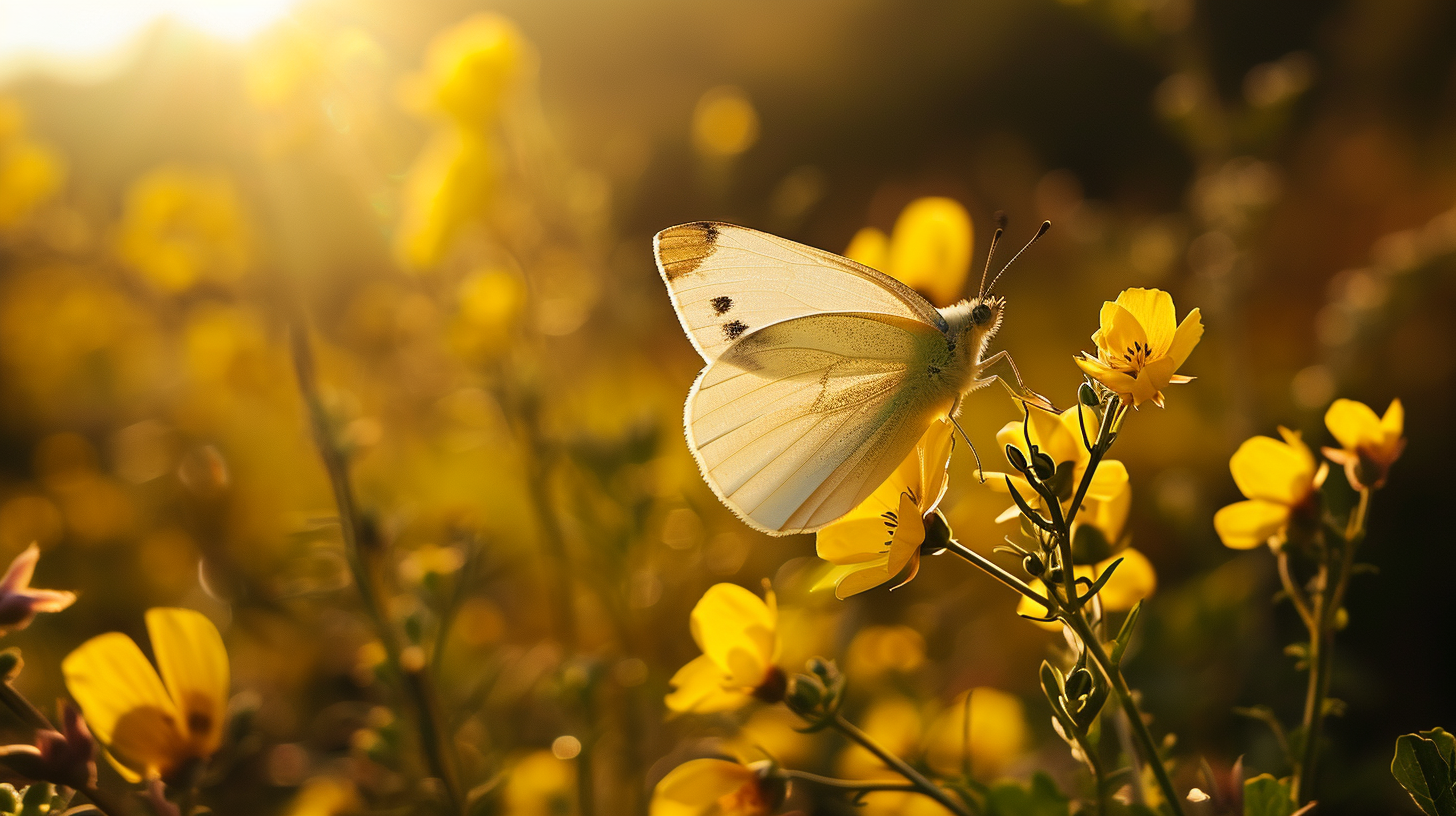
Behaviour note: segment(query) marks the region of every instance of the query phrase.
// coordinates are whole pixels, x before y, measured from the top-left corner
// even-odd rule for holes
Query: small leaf
[[[1244,783],[1244,816],[1291,816],[1295,808],[1289,787],[1287,783],[1268,774],[1263,774],[1248,780]]]
[[[1452,766],[1449,757],[1453,755],[1444,751],[1443,747],[1450,751],[1456,750],[1449,734],[1441,731],[1436,740],[1415,734],[1404,735],[1397,740],[1395,754],[1391,768],[1392,774],[1427,816],[1456,816],[1456,784],[1453,780]]]
[[[1111,662],[1115,665],[1120,666],[1124,654],[1132,637],[1143,603],[1140,599],[1129,612],[1114,641],[1110,656]]]

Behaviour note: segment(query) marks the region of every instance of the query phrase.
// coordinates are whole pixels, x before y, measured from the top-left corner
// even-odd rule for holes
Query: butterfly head
[[[992,294],[963,301],[942,311],[948,327],[947,334],[957,349],[978,352],[1000,327],[1004,315],[1005,300]]]

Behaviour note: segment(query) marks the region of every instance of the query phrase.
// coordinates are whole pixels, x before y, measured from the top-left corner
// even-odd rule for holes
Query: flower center
[[[881,514],[887,529],[887,536],[881,552],[888,552],[899,524],[899,519],[898,514],[894,511],[887,511]],[[913,489],[906,489],[901,495],[909,498],[912,504],[919,506],[919,499]]]

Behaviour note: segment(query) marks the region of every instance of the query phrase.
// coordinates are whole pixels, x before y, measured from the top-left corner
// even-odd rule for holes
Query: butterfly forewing
[[[685,417],[689,444],[706,479],[720,499],[758,530],[781,534],[814,530],[846,514],[872,492],[906,456],[934,414],[947,411],[955,396],[933,388],[925,375],[925,363],[945,340],[938,330],[918,319],[882,314],[835,312],[784,320],[743,335],[704,369],[688,399]]]
[[[823,312],[859,312],[892,315],[925,323],[928,327],[943,328],[943,319],[930,303],[891,277],[837,255],[754,230],[716,222],[696,222],[663,230],[653,239],[656,258],[679,319],[696,349],[710,364],[732,344],[754,330],[782,320]]]

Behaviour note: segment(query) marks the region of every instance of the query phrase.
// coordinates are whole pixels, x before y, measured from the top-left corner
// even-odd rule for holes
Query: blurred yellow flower
[[[38,207],[56,194],[65,180],[66,170],[62,157],[50,147],[26,136],[26,115],[24,109],[13,99],[0,97],[0,229],[12,227],[22,222]]]
[[[401,215],[395,238],[395,253],[401,263],[409,269],[420,270],[435,266],[444,258],[451,244],[465,225],[483,216],[489,203],[494,175],[493,150],[485,137],[463,129],[442,129],[430,140],[409,171],[402,188]]]
[[[225,284],[236,282],[250,269],[254,253],[252,235],[240,199],[229,177],[218,171],[169,164],[150,171],[134,182],[128,191],[115,241],[118,258],[152,285],[166,292],[183,292],[202,282]]]
[[[768,776],[772,764],[763,762],[747,765],[723,759],[702,758],[688,761],[670,771],[655,787],[649,810],[649,816],[768,816],[777,811],[788,790],[783,782]]]
[[[520,276],[503,269],[488,269],[471,275],[462,282],[458,291],[459,309],[451,331],[452,342],[456,349],[471,359],[487,359],[496,357],[508,350],[513,334],[523,315],[526,303],[526,287]]]
[[[360,802],[356,788],[350,780],[336,776],[318,776],[308,780],[294,796],[286,811],[287,816],[335,816],[360,810]]]
[[[743,724],[729,745],[736,756],[766,756],[783,765],[800,765],[817,757],[818,745],[815,735],[805,734],[801,730],[804,721],[784,706],[764,706],[755,711]]]
[[[1392,400],[1383,417],[1378,417],[1368,405],[1348,399],[1336,399],[1325,415],[1326,426],[1340,444],[1340,448],[1324,447],[1322,452],[1333,463],[1343,465],[1350,484],[1357,489],[1378,489],[1384,485],[1390,467],[1401,455],[1405,446],[1403,435],[1404,416],[1403,407],[1399,399]]]
[[[1288,538],[1291,527],[1305,528],[1317,522],[1314,498],[1328,471],[1328,464],[1318,464],[1298,432],[1279,427],[1283,442],[1264,436],[1257,436],[1245,441],[1231,457],[1230,469],[1235,482],[1247,500],[1224,507],[1215,514],[1214,525],[1225,546],[1236,549],[1250,549],[1266,543],[1280,545]]]
[[[942,197],[924,197],[911,202],[899,215],[890,238],[876,228],[864,228],[856,233],[845,253],[847,257],[892,276],[924,295],[937,306],[948,306],[962,298],[971,259],[973,239],[973,223],[965,207],[953,199]]]
[[[723,158],[733,157],[749,149],[757,140],[759,133],[759,117],[751,101],[742,89],[729,86],[721,86],[709,90],[700,97],[693,114],[692,127],[692,139],[694,147],[705,156]]]
[[[75,600],[74,592],[34,589],[29,586],[40,554],[39,547],[33,543],[14,559],[0,581],[0,635],[26,628],[38,613],[58,612],[70,606]]]
[[[762,599],[749,590],[733,584],[721,583],[710,587],[691,612],[691,628],[693,639],[704,653],[677,671],[670,681],[674,689],[666,698],[666,706],[674,712],[713,712],[737,709],[755,698],[768,702],[777,702],[783,695],[787,679],[776,664],[779,654],[776,601],[770,589]]]
[[[557,758],[551,750],[539,750],[526,755],[516,763],[509,773],[503,794],[505,812],[515,816],[567,816],[577,812],[576,791],[576,768],[573,762]]]
[[[906,673],[917,671],[926,661],[924,637],[910,626],[892,626],[870,626],[860,629],[848,647],[845,663],[846,673],[856,682],[874,681],[891,672]]]
[[[492,124],[514,85],[533,70],[534,58],[529,44],[510,20],[496,14],[481,12],[436,35],[427,47],[422,72],[405,81],[402,91],[406,105],[415,110],[438,117],[458,127],[482,132]]]
[[[931,722],[926,735],[926,762],[938,773],[944,776],[955,776],[961,772],[963,755],[968,751],[972,773],[983,779],[994,778],[1024,753],[1029,741],[1029,730],[1026,723],[1024,705],[1019,697],[996,688],[979,687],[961,694]],[[966,708],[968,694],[970,700],[969,723]]]
[[[996,434],[1000,445],[1016,447],[1026,457],[1030,457],[1027,440],[1052,459],[1057,471],[1048,484],[1056,492],[1065,515],[1090,462],[1090,453],[1083,436],[1084,425],[1089,439],[1097,430],[1098,422],[1091,409],[1077,405],[1056,416],[1040,410],[1022,411],[1028,415],[1027,422],[1009,422]],[[1125,465],[1119,460],[1103,459],[1095,472],[1073,526],[1074,557],[1080,561],[1103,558],[1121,546],[1131,501],[1130,481]],[[1040,497],[1020,473],[985,472],[986,485],[1009,496],[1008,480],[1020,495],[1034,507],[1046,510]],[[1014,503],[996,518],[999,523],[1019,518],[1019,508]],[[1095,530],[1100,536],[1089,537],[1083,530]]]
[[[99,741],[106,747],[110,761],[129,782],[158,778],[171,782],[197,772],[221,744],[229,693],[229,665],[226,651],[216,627],[202,614],[188,609],[154,608],[146,612],[146,623],[158,669],[154,669],[137,645],[129,638],[117,631],[93,637],[68,655],[61,664],[66,684]]]
[[[916,757],[920,751],[924,726],[920,705],[901,694],[887,694],[876,699],[860,717],[859,726],[870,738],[892,754],[902,757]],[[842,777],[857,780],[876,779],[900,779],[897,773],[889,768],[883,761],[859,744],[850,744],[840,753],[835,762],[835,773]]]
[[[935,511],[948,486],[946,475],[953,444],[951,421],[943,418],[933,421],[917,446],[886,481],[859,506],[842,518],[817,533],[817,550],[819,557],[837,566],[819,583],[819,587],[834,586],[836,596],[843,599],[885,583],[907,571],[906,577],[900,585],[914,578],[918,571],[921,546],[927,534],[926,517]]]
[[[1114,302],[1105,302],[1100,315],[1100,329],[1091,337],[1098,348],[1096,357],[1086,353],[1076,361],[1084,372],[1136,407],[1150,401],[1162,408],[1164,402],[1162,390],[1172,383],[1186,383],[1193,378],[1175,374],[1202,337],[1203,331],[1199,310],[1195,308],[1178,324],[1172,297],[1162,290],[1133,288],[1123,291]]]
[[[1155,592],[1157,584],[1156,571],[1148,558],[1135,548],[1128,547],[1115,555],[1095,564],[1074,565],[1075,578],[1095,581],[1120,558],[1122,562],[1097,595],[1106,611],[1113,612],[1126,611]],[[1030,617],[1045,617],[1049,611],[1028,597],[1022,595],[1017,608],[1018,614]],[[1035,579],[1029,584],[1037,593],[1045,594],[1049,591],[1042,579]],[[1035,621],[1043,628],[1054,631],[1061,629],[1060,623]]]

